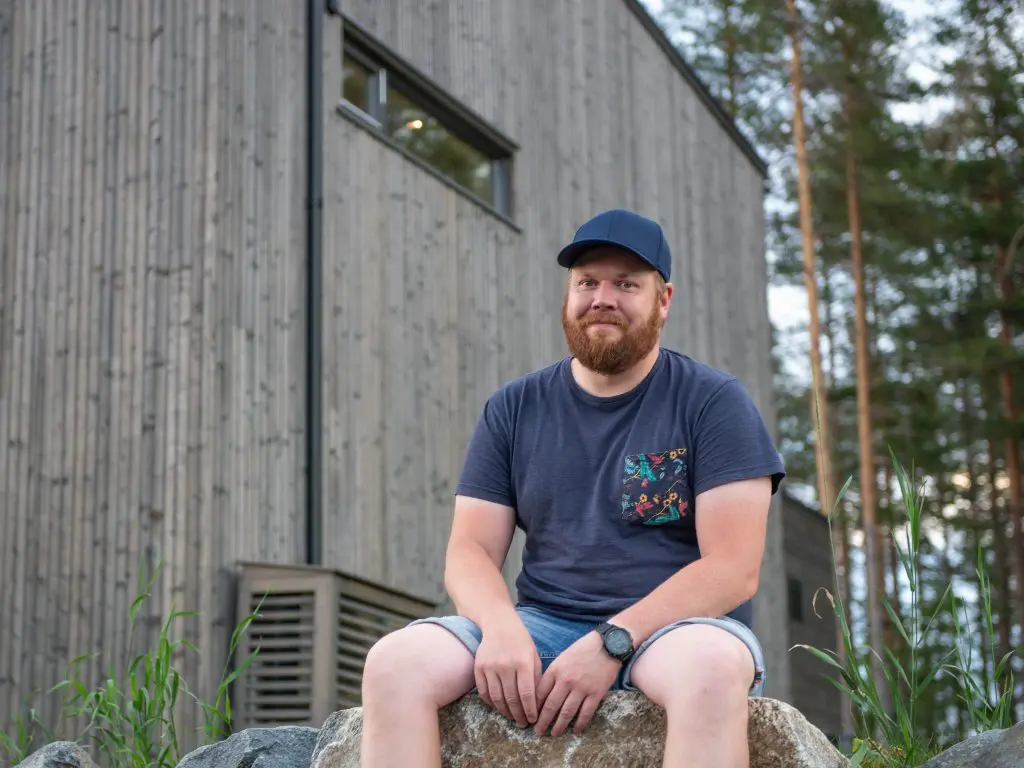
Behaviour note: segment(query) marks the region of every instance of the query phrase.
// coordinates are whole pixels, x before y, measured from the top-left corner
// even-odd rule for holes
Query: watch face
[[[620,629],[613,629],[607,633],[606,639],[607,647],[611,653],[616,655],[625,653],[631,650],[631,642],[627,632]]]

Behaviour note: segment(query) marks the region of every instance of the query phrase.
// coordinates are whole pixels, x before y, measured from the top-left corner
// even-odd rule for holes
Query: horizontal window
[[[394,57],[382,56],[379,46],[369,45],[359,36],[345,34],[343,63],[342,105],[378,130],[394,144],[426,164],[447,179],[507,217],[510,209],[510,162],[512,151],[503,139],[487,130],[476,117],[463,110],[449,97]]]

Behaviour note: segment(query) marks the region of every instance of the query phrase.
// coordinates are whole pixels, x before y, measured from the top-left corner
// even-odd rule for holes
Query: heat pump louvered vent
[[[309,725],[318,728],[333,711],[360,705],[361,676],[367,652],[380,637],[434,610],[436,605],[337,571],[317,567],[242,563],[239,585],[239,621],[259,607],[259,614],[239,643],[236,664],[254,651],[256,657],[236,681],[233,693],[234,729],[283,725]]]
[[[313,641],[315,618],[315,591],[279,591],[269,595],[260,603],[260,595],[249,595],[249,610],[259,609],[259,615],[249,627],[246,651],[260,649],[246,675],[244,682],[248,716],[252,725],[307,724],[312,719],[313,667]]]

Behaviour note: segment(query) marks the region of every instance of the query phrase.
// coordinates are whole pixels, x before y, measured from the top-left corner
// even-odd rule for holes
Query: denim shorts
[[[740,639],[750,651],[754,661],[755,674],[748,694],[757,698],[763,694],[766,676],[764,656],[760,642],[749,627],[735,619],[725,616],[717,618],[695,617],[674,622],[657,630],[646,639],[620,671],[611,690],[638,690],[631,683],[631,673],[633,665],[653,642],[666,633],[679,627],[696,624],[705,624],[718,627]],[[516,609],[534,642],[544,671],[552,661],[577,640],[596,627],[597,623],[583,622],[552,615],[535,607],[519,605]],[[422,618],[412,621],[409,626],[426,623],[436,624],[450,631],[475,655],[483,634],[473,621],[463,616],[453,615]]]

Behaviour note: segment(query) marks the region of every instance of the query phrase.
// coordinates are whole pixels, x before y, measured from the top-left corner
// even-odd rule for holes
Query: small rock
[[[358,707],[333,712],[324,722],[312,754],[310,768],[360,768],[359,749],[362,732],[362,710]]]
[[[585,732],[577,737],[570,732],[557,737],[537,736],[529,729],[521,730],[482,703],[477,695],[467,695],[440,712],[442,763],[445,768],[518,768],[591,768],[661,768],[665,729],[665,712],[639,693],[615,691],[608,694]],[[799,711],[780,701],[764,698],[750,699],[749,741],[751,748],[751,768],[848,768],[850,762]],[[361,709],[353,708],[333,713],[324,724],[313,753],[311,768],[359,768],[359,744],[362,732]]]
[[[840,753],[821,731],[807,720],[799,710],[783,702],[769,698],[750,699],[750,721],[748,729],[748,741],[751,752],[751,768],[847,768],[850,764],[849,759]]]
[[[271,728],[250,728],[237,732],[221,742],[201,747],[187,754],[178,765],[178,768],[309,768],[312,752],[318,736],[317,728],[298,726],[283,726]]]
[[[929,760],[920,768],[1020,768],[1024,763],[1024,721],[1010,728],[988,731],[972,736]]]
[[[59,741],[48,744],[31,754],[18,764],[19,768],[97,768],[87,751],[75,742]]]

